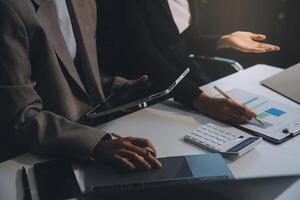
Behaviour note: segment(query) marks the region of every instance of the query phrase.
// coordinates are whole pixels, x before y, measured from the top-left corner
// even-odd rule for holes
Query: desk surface
[[[202,124],[214,121],[194,111],[188,110],[176,102],[168,101],[110,122],[99,127],[104,130],[110,132],[115,132],[123,136],[134,136],[150,138],[157,148],[159,157],[175,156],[180,155],[203,154],[209,152],[184,142],[183,139],[184,135],[198,127]],[[300,174],[300,162],[298,154],[300,151],[300,137],[297,137],[281,145],[274,145],[265,141],[254,150],[237,160],[233,161],[228,161],[229,166],[236,178],[274,176],[296,174]],[[236,88],[247,90],[299,108],[300,106],[285,98],[260,85],[260,81],[282,71],[281,69],[264,65],[257,65],[241,72],[239,72],[202,87],[203,90],[212,95],[217,94],[212,87],[215,85],[219,85],[225,90]],[[40,159],[28,154],[8,161],[0,165],[0,199],[20,199],[17,192],[19,187],[16,172],[24,165],[30,167]],[[278,199],[300,199],[300,194],[298,191],[300,188],[300,183],[295,185]],[[35,197],[36,192],[33,181],[30,183],[34,186],[32,189]],[[77,176],[80,177],[80,172],[77,171]]]

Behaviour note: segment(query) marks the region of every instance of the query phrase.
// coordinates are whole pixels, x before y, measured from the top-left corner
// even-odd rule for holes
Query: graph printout
[[[240,103],[246,106],[258,114],[258,118],[263,121],[265,125],[263,126],[254,120],[249,121],[249,123],[241,126],[248,129],[268,136],[275,139],[279,140],[283,139],[288,136],[287,133],[284,133],[283,130],[290,127],[292,124],[300,122],[300,109],[281,103],[275,101],[252,93],[237,89],[234,89],[227,92],[230,96]]]

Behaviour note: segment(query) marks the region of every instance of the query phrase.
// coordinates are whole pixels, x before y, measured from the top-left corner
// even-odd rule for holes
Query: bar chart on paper
[[[263,126],[255,122],[253,125],[256,125],[262,128],[266,129],[274,125],[274,123],[278,123],[277,120],[278,120],[288,112],[283,110],[283,109],[275,107],[272,107],[272,106],[268,100],[263,100],[258,97],[255,97],[251,99],[243,103],[241,103],[257,113],[258,114],[257,118],[265,122],[264,123],[265,125]]]
[[[288,127],[293,123],[300,121],[300,110],[295,108],[272,100],[252,93],[237,89],[235,89],[227,92],[229,95],[240,103],[251,109],[253,111],[257,113],[257,117],[264,122],[264,125],[258,124],[255,120],[251,120],[248,124],[242,125],[243,127],[251,130],[271,137],[280,140],[288,136],[281,131]]]

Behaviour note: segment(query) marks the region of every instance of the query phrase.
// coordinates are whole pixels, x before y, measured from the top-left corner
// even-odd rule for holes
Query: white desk
[[[124,136],[135,136],[149,138],[156,145],[159,157],[208,153],[206,151],[184,142],[183,136],[204,123],[211,122],[212,120],[195,112],[191,112],[184,110],[182,106],[174,102],[165,102],[167,103],[158,104],[154,106],[121,118],[99,127],[109,132],[115,132]],[[300,163],[298,154],[300,153],[300,137],[297,137],[279,146],[264,142],[254,150],[243,157],[233,162],[228,161],[231,170],[237,178],[273,176],[280,175],[300,174]],[[263,65],[258,65],[244,71],[231,75],[201,88],[212,95],[217,94],[211,86],[219,85],[226,90],[237,88],[247,90],[300,108],[300,106],[263,87],[258,82],[281,71],[281,69]],[[26,155],[6,162],[0,165],[0,199],[20,199],[16,193],[16,171],[24,165],[29,167],[40,159],[30,155]],[[282,200],[286,200],[300,199],[300,182],[291,188],[278,199]],[[80,171],[76,176],[81,177]],[[35,186],[32,193],[36,193]]]

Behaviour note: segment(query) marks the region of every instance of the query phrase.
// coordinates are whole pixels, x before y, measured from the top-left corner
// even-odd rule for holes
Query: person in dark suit
[[[110,77],[100,73],[97,54],[98,50],[96,44],[98,27],[97,26],[97,6],[95,0],[0,0],[0,111],[0,124],[1,142],[35,153],[83,159],[96,159],[120,164],[132,170],[137,167],[132,162],[136,162],[147,169],[153,167],[160,167],[160,163],[155,157],[155,151],[153,144],[147,139],[129,137],[124,139],[111,140],[110,135],[91,126],[84,116],[91,108],[101,102],[107,94],[125,85],[129,87],[147,79],[144,75],[140,79],[129,81],[120,77]],[[154,153],[149,154],[149,148],[153,149]]]
[[[198,55],[213,55],[218,49],[229,48],[233,48],[244,52],[261,53],[274,51],[278,51],[279,47],[273,45],[262,43],[266,36],[247,32],[237,32],[223,36],[206,36],[201,34],[201,26],[202,22],[205,18],[201,11],[204,7],[206,3],[202,0],[153,0],[149,1],[139,0],[130,0],[126,1],[118,0],[112,0],[114,11],[114,17],[110,18],[118,25],[113,28],[115,30],[114,38],[109,46],[115,49],[116,55],[123,55],[122,59],[122,65],[113,65],[108,69],[106,69],[108,73],[117,74],[122,73],[123,76],[130,77],[148,73],[154,88],[158,90],[166,88],[185,68],[190,67],[192,72],[188,79],[184,81],[177,89],[174,95],[176,100],[190,106],[195,108],[201,112],[220,120],[232,123],[243,123],[257,115],[243,106],[235,103],[229,100],[216,98],[212,97],[201,91],[198,87],[209,82],[210,78],[200,65],[189,57],[191,54]],[[120,45],[116,44],[118,39]]]

